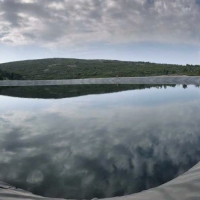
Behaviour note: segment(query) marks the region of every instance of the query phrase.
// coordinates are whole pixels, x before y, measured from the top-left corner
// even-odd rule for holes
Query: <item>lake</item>
[[[165,86],[135,85],[124,86],[77,86],[21,87],[0,87],[0,180],[34,193],[48,197],[54,197],[72,199],[86,199],[112,197],[131,194],[161,185],[181,175],[200,161],[200,89],[195,86],[177,85]]]

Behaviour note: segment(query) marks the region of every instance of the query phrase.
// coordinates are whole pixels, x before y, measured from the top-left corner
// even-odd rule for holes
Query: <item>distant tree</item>
[[[187,85],[183,85],[183,88],[186,89],[187,89]]]

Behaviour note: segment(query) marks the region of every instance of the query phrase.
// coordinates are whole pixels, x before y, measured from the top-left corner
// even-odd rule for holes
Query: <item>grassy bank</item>
[[[157,64],[153,63],[137,62],[114,61],[108,60],[90,60],[68,59],[43,59],[39,60],[32,60],[15,62],[0,64],[0,69],[4,70],[10,73],[20,74],[24,79],[29,80],[33,80],[64,79],[74,79],[85,78],[118,77],[134,77],[149,76],[172,75],[183,75],[196,76],[200,75],[200,65],[185,65],[187,66],[179,65]]]

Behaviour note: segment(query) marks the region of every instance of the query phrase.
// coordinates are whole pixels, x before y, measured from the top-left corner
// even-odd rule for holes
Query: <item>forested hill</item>
[[[131,62],[111,60],[92,60],[70,59],[52,58],[48,59],[32,60],[22,61],[0,64],[0,69],[4,70],[8,72],[17,74],[22,75],[23,79],[30,80],[38,80],[45,79],[43,80],[58,79],[70,79],[89,78],[124,77],[134,77],[149,76],[172,75],[179,75],[200,76],[200,65],[185,65],[160,64],[145,62]]]
[[[15,79],[20,80],[22,79],[22,75],[16,74],[17,73],[2,71],[0,68],[0,80],[17,80]]]

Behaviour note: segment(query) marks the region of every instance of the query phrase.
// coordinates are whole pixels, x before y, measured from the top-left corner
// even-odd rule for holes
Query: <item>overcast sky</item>
[[[187,64],[185,63],[200,64],[200,0],[0,0],[0,63],[17,60],[56,57],[66,57],[100,59],[111,59],[141,61],[149,61],[153,62]]]

